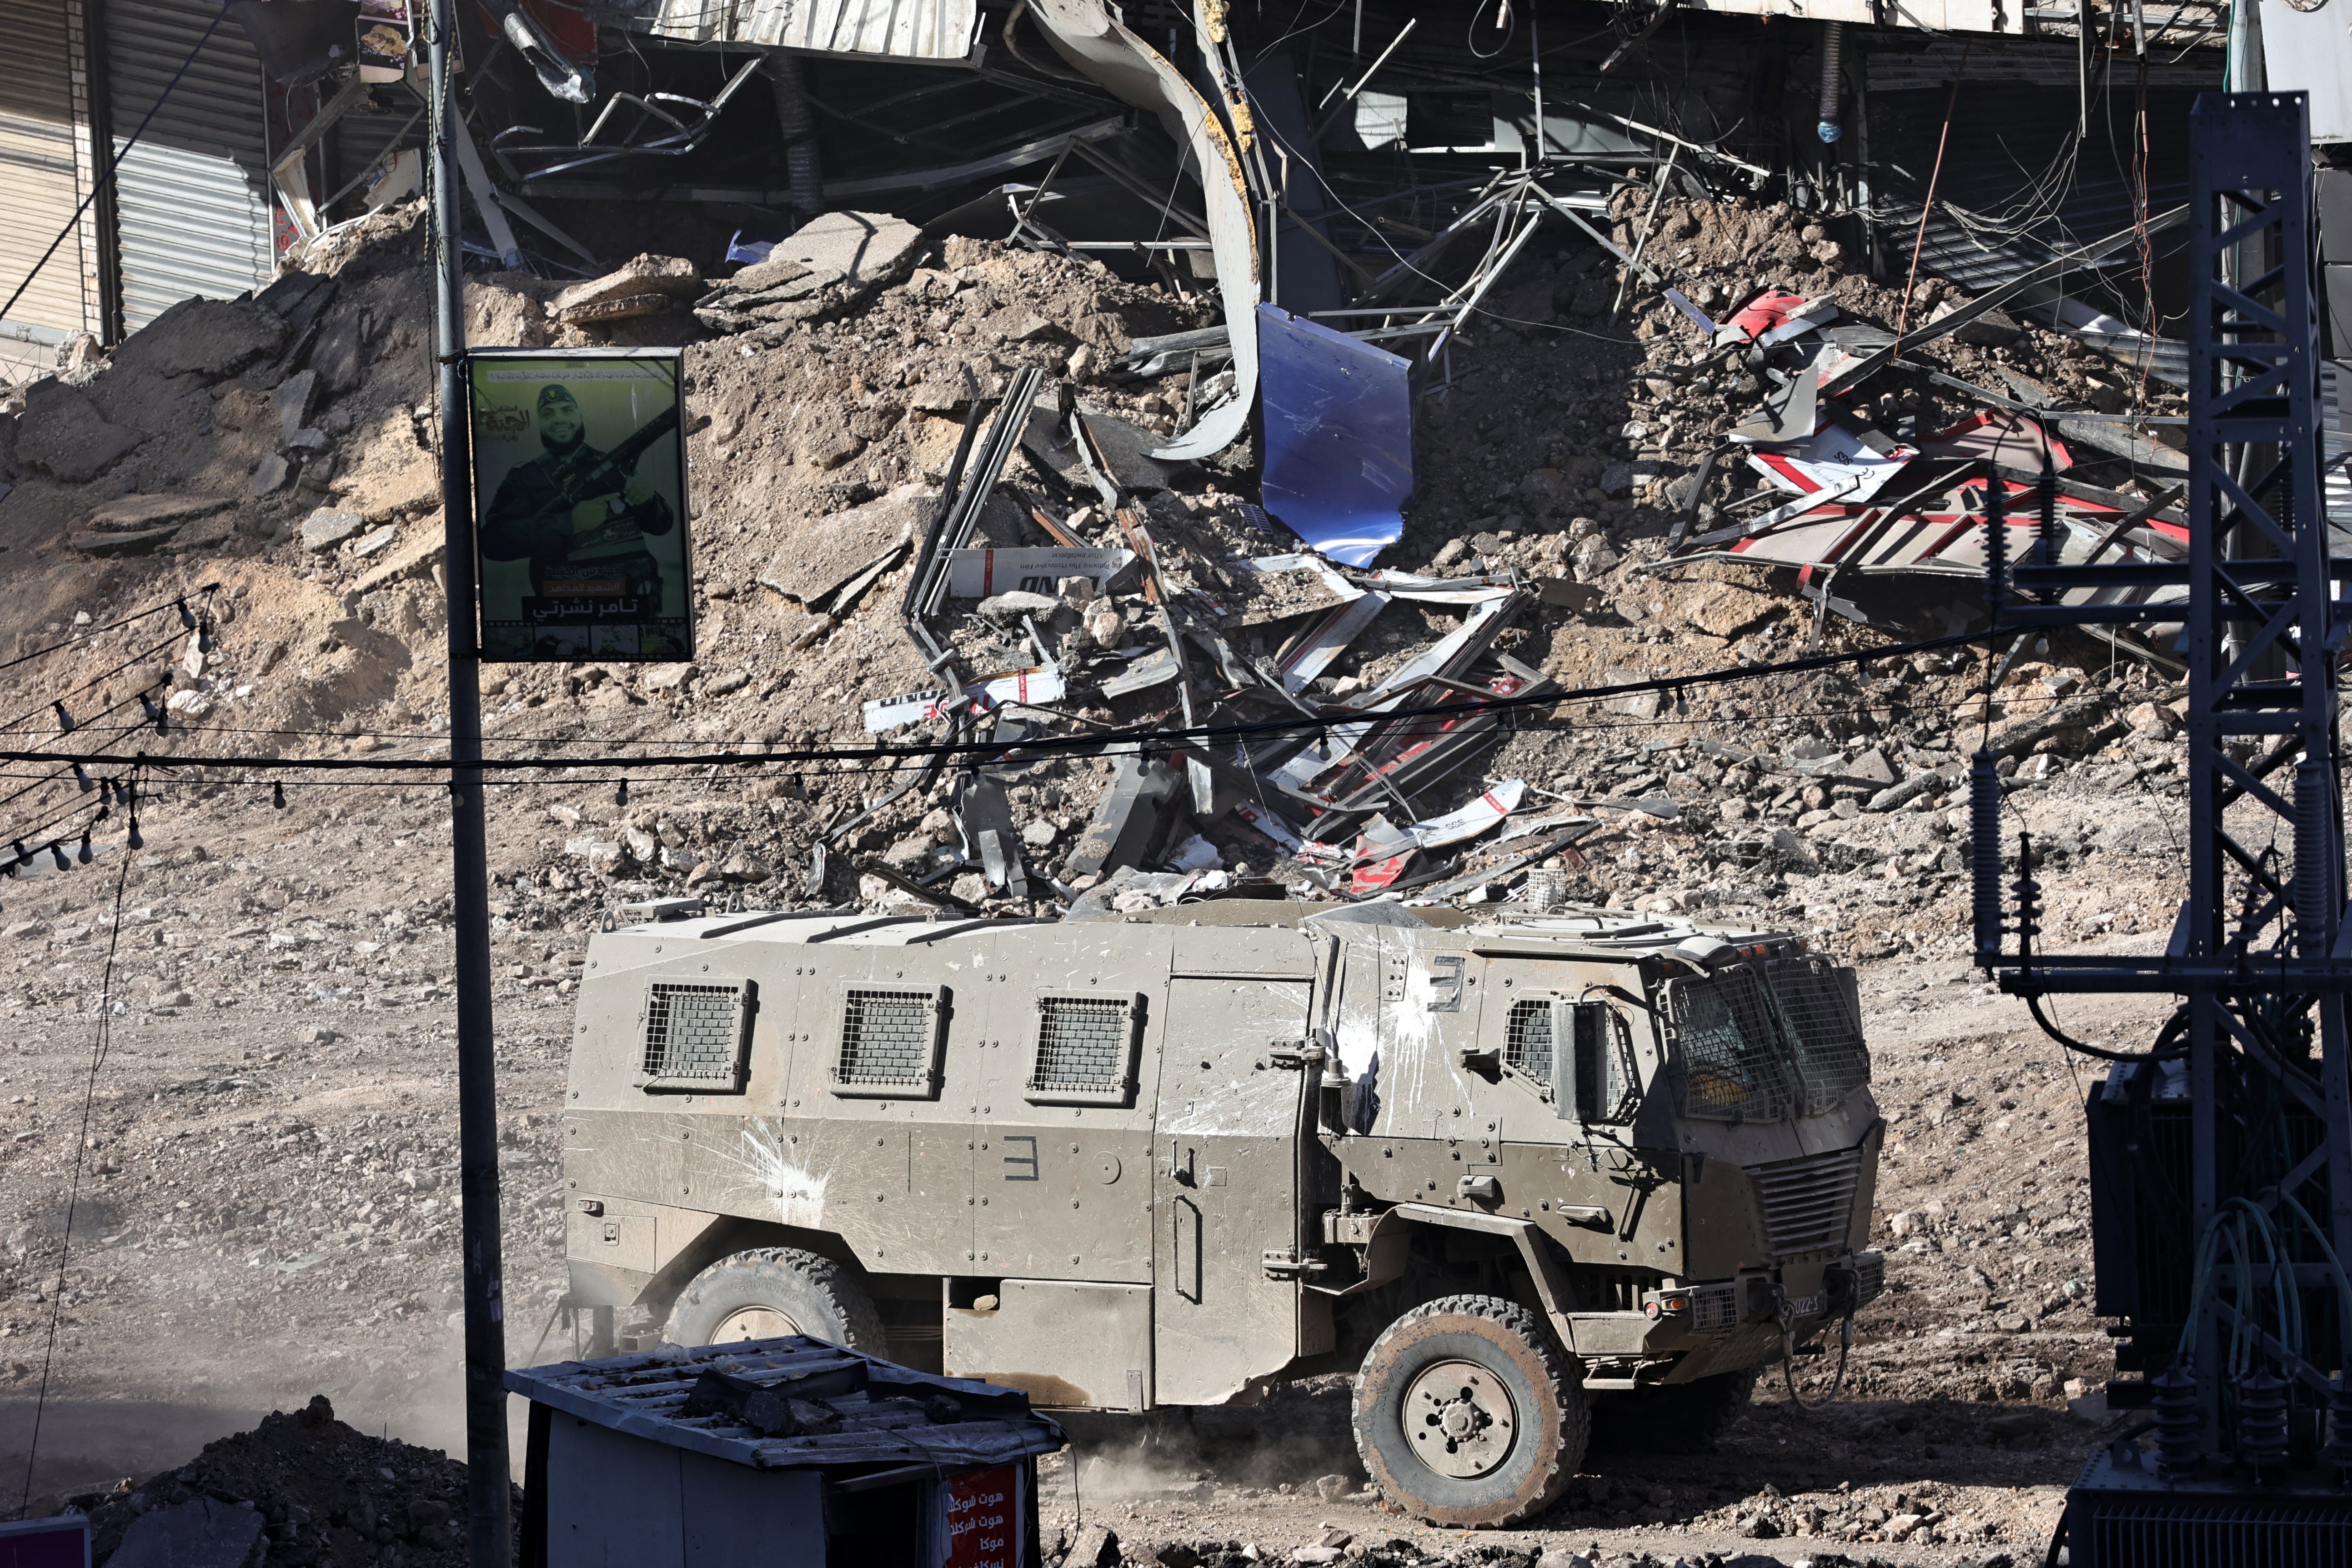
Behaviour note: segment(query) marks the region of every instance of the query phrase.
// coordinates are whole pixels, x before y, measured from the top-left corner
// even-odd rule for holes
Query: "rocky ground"
[[[429,784],[271,773],[271,759],[437,756],[446,714],[425,300],[413,216],[394,214],[258,300],[184,306],[100,363],[15,393],[0,416],[0,655],[10,744],[53,745],[62,699],[86,742],[212,760],[142,775],[142,848],[124,847],[122,813],[97,826],[90,864],[0,880],[0,1475],[23,1462],[44,1367],[50,1390],[32,1489],[112,1508],[205,1489],[353,1532],[352,1548],[430,1562],[436,1479],[406,1450],[383,1459],[407,1491],[359,1504],[276,1496],[235,1465],[182,1469],[203,1442],[325,1394],[357,1432],[444,1449],[457,1445],[447,807]],[[1874,1226],[1893,1261],[1834,1400],[1829,1363],[1768,1387],[1716,1456],[1600,1453],[1542,1530],[1460,1537],[1426,1531],[1357,1493],[1339,1389],[1313,1385],[1217,1427],[1213,1465],[1169,1467],[1134,1433],[1090,1436],[1087,1468],[1050,1467],[1049,1531],[1100,1553],[1079,1521],[1173,1568],[1244,1552],[1524,1562],[1535,1549],[1933,1563],[2034,1557],[2102,1417],[2070,1402],[2108,1372],[2089,1283],[2078,1104],[2092,1078],[1969,971],[1961,768],[1980,743],[2002,755],[2011,830],[2036,837],[2053,944],[2154,943],[2168,927],[2181,880],[2179,693],[2163,672],[2085,644],[2028,648],[1993,691],[1985,652],[1921,654],[1873,668],[1562,705],[1422,803],[1432,813],[1510,777],[1530,785],[1521,820],[1578,801],[1601,825],[1552,860],[1576,900],[1789,927],[1861,963],[1888,1139]],[[857,704],[926,683],[898,616],[902,574],[834,615],[800,570],[844,511],[939,483],[967,409],[1034,364],[1090,410],[1151,432],[1171,428],[1188,388],[1118,369],[1133,337],[1197,325],[1202,303],[1062,258],[958,241],[916,245],[871,276],[782,271],[617,319],[533,279],[484,274],[468,286],[476,342],[686,343],[702,655],[693,667],[567,666],[492,671],[484,688],[494,751],[536,754],[867,743]],[[1886,590],[1865,599],[1875,626],[1819,621],[1783,577],[1727,563],[1668,563],[1664,541],[1696,458],[1757,394],[1737,375],[1692,379],[1679,316],[1644,299],[1613,320],[1614,270],[1578,247],[1531,261],[1456,350],[1453,388],[1423,405],[1420,491],[1386,566],[1585,583],[1585,608],[1531,607],[1496,645],[1573,689],[1942,633],[1974,594]],[[691,887],[766,907],[895,895],[842,863],[821,891],[805,884],[812,839],[896,781],[840,763],[634,776],[625,800],[594,770],[501,784],[490,793],[510,1352],[520,1363],[561,1348],[556,1123],[573,977],[591,926],[615,900]],[[1766,283],[1819,291],[1889,325],[1901,306],[1783,210],[1668,201],[1655,247],[1719,306]],[[1177,584],[1213,605],[1241,594],[1227,556],[1286,544],[1257,531],[1244,453],[1143,487]],[[1112,765],[1083,755],[1024,769],[1007,791],[1034,870],[1059,876]],[[2094,407],[2133,394],[2074,347],[2032,329],[1924,354],[1979,385],[2005,366]],[[1307,695],[1337,700],[1459,624],[1459,611],[1399,602]],[[913,873],[953,861],[943,793],[916,792],[844,840]],[[86,819],[89,798],[59,769],[15,763],[0,783],[15,833]],[[1028,718],[1056,732],[1171,718],[1171,690],[1105,700],[1086,688]],[[1150,623],[1129,604],[1054,632],[1073,668],[1144,645]],[[2145,1040],[2158,1014],[2105,1001],[2065,1009],[2068,1028],[2103,1045]],[[1917,382],[1872,405],[1889,429],[1934,428],[1961,405]],[[1229,822],[1207,830],[1227,868],[1290,876],[1273,846]],[[1080,531],[1108,525],[1060,504],[1045,456],[1023,455],[1011,481]],[[202,640],[170,616],[111,624],[184,593],[212,622]],[[984,538],[1042,543],[1018,507],[998,505]],[[1465,863],[1472,872],[1525,847],[1507,826]],[[58,1253],[75,1164],[83,1172],[61,1295]],[[1734,507],[1749,480],[1717,477],[1699,507]],[[251,1441],[328,1432],[289,1415]],[[172,736],[148,729],[141,698],[170,702]],[[1240,652],[1272,653],[1281,634],[1245,628]]]

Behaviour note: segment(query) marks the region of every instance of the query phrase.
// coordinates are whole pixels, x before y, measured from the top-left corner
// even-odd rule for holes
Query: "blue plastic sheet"
[[[1341,564],[1362,567],[1402,536],[1402,509],[1416,485],[1409,361],[1267,303],[1256,310],[1265,444],[1262,487],[1265,510],[1313,548]]]

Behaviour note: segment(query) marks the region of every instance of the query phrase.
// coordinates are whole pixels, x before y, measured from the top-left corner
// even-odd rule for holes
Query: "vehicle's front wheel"
[[[1554,1503],[1577,1469],[1588,1444],[1589,1420],[1582,1389],[1570,1362],[1538,1317],[1513,1302],[1490,1297],[1460,1294],[1429,1302],[1402,1316],[1376,1340],[1359,1375],[1353,1407],[1354,1436],[1365,1468],[1385,1499],[1430,1523],[1450,1526],[1506,1526],[1522,1521]]]
[[[674,1303],[665,1333],[675,1343],[694,1346],[802,1333],[877,1355],[887,1353],[887,1336],[878,1311],[850,1269],[835,1261],[796,1247],[751,1249],[727,1257],[696,1275]]]

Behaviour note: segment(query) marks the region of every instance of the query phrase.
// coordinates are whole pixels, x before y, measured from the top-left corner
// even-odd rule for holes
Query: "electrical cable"
[[[166,610],[184,607],[188,595],[181,595],[169,601],[157,604],[101,626],[94,626],[75,637],[20,655],[0,663],[0,672],[31,660],[62,649],[87,646],[95,637]],[[219,583],[209,583],[190,591],[193,595],[211,595],[219,589]]]
[[[121,918],[131,858],[126,855],[117,875],[106,960],[102,970],[98,1019],[89,1067],[60,1243],[60,1249],[44,1347],[41,1374],[27,1446],[25,1479],[16,1515],[19,1519],[28,1516],[47,1396],[51,1381],[81,1179],[87,1160],[97,1080],[109,1049],[113,1009],[111,988],[122,925]]]
[[[697,767],[1000,753],[1012,750],[1053,754],[1111,744],[1139,745],[1328,731],[1356,723],[1386,725],[1408,719],[1440,717],[1454,720],[1656,693],[1673,698],[1684,688],[1730,685],[1778,676],[1801,675],[1982,643],[2010,635],[2004,628],[1914,640],[1876,648],[1811,656],[1769,664],[1722,667],[1710,670],[1592,687],[1314,718],[1288,717],[1235,724],[1129,728],[1097,735],[1031,737],[1013,742],[989,741],[957,744],[698,752],[656,758],[613,756],[592,758],[511,757],[482,760],[481,766],[497,769]],[[268,761],[142,752],[129,755],[0,748],[0,763],[80,763],[100,766],[259,766],[304,772],[374,771],[446,771],[453,765],[447,759],[293,758]]]

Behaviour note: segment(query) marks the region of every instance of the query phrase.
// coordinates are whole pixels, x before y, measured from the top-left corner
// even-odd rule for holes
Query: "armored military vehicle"
[[[667,909],[591,940],[572,1053],[565,1155],[570,1299],[598,1316],[651,1314],[681,1344],[804,1331],[926,1367],[1024,1387],[1043,1405],[1114,1411],[1251,1403],[1285,1378],[1355,1372],[1354,1428],[1363,1465],[1385,1497],[1432,1522],[1504,1525],[1551,1503],[1595,1439],[1703,1442],[1741,1408],[1761,1367],[1840,1331],[1882,1287],[1882,1258],[1864,1249],[1880,1140],[1853,976],[1791,939],[1614,913],[1517,914],[1233,900],[1062,922]]]

